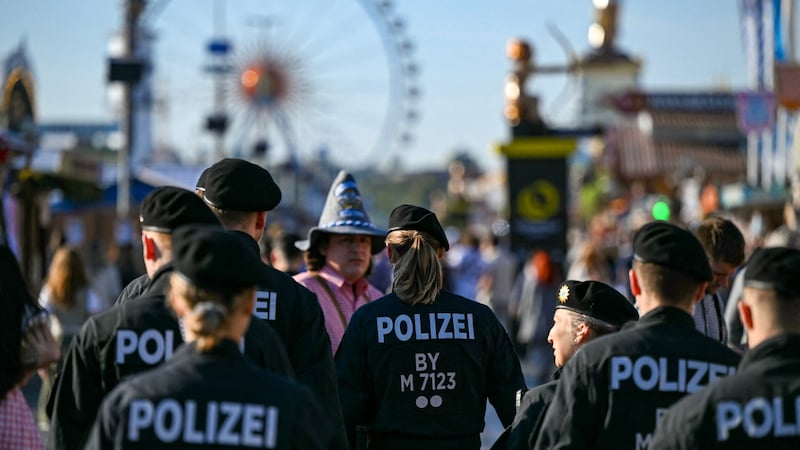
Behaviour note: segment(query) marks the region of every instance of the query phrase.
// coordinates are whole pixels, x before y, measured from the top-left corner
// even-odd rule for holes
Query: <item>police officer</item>
[[[255,286],[265,272],[265,266],[258,264],[258,255],[244,242],[230,233],[217,228],[186,226],[175,231],[173,236],[174,268],[169,285],[169,304],[183,325],[189,344],[181,347],[169,361],[154,370],[131,377],[116,387],[103,402],[86,446],[90,449],[169,448],[234,448],[254,447],[276,449],[331,449],[333,432],[307,388],[285,377],[274,375],[255,366],[241,355],[237,346],[250,322],[255,300]]]
[[[696,392],[706,385],[735,371],[738,355],[724,345],[698,332],[691,315],[694,304],[703,296],[707,283],[712,277],[706,254],[697,239],[687,230],[667,222],[657,221],[642,226],[633,238],[634,267],[629,271],[630,286],[641,316],[634,326],[588,343],[564,366],[553,400],[545,416],[535,449],[597,448],[612,449],[645,449],[649,444],[657,422],[664,410],[688,393]]]
[[[391,449],[425,448],[448,449],[479,449],[487,398],[493,405],[502,423],[507,426],[511,423],[515,409],[515,393],[525,385],[519,362],[507,333],[489,308],[479,303],[442,290],[443,278],[441,259],[449,246],[447,238],[433,212],[417,206],[400,205],[391,212],[386,240],[389,258],[393,265],[393,292],[356,310],[346,331],[336,359],[340,399],[351,448]]]
[[[254,314],[274,328],[282,339],[297,379],[310,388],[336,428],[341,431],[340,447],[346,447],[336,387],[335,372],[328,334],[325,329],[322,311],[315,295],[292,279],[289,275],[259,262],[266,267],[258,284]],[[206,169],[198,179],[196,191],[216,215],[226,229],[240,231],[251,237],[252,245],[257,246],[257,240],[264,232],[267,214],[280,203],[281,191],[267,170],[255,164],[237,158],[224,158]]]
[[[602,282],[566,280],[559,288],[552,327],[547,340],[553,346],[556,369],[554,380],[527,391],[522,399],[513,423],[492,446],[492,450],[509,449],[527,449],[533,446],[538,436],[543,418],[554,396],[561,368],[583,345],[601,336],[618,331],[625,323],[638,320],[638,312],[628,300],[614,288]]]
[[[800,282],[800,251],[783,247],[756,250],[744,273],[744,292],[738,308],[751,348],[741,361],[736,374],[712,385],[698,393],[688,396],[670,408],[659,425],[650,447],[654,450],[673,449],[800,449]]]
[[[55,382],[50,401],[51,422],[49,448],[66,449],[80,448],[103,397],[124,377],[149,369],[168,359],[183,341],[179,324],[165,303],[165,295],[173,269],[173,230],[184,224],[205,224],[222,229],[217,219],[204,202],[190,191],[175,187],[159,187],[146,196],[141,205],[140,214],[145,265],[151,280],[148,293],[129,302],[90,318],[83,326],[64,359],[62,370]],[[256,320],[248,327],[243,345],[245,354],[259,366],[283,374],[291,374],[291,368],[279,337],[271,328]],[[257,255],[257,249],[250,248],[252,252]]]

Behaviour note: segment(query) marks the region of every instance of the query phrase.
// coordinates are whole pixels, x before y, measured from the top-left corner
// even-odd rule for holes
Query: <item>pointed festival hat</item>
[[[342,170],[336,177],[331,186],[317,226],[310,229],[306,240],[296,241],[295,246],[302,251],[306,251],[317,244],[320,233],[365,235],[370,236],[372,241],[371,250],[372,254],[380,252],[385,246],[386,231],[376,228],[372,223],[364,207],[360,193],[356,182],[352,175]]]

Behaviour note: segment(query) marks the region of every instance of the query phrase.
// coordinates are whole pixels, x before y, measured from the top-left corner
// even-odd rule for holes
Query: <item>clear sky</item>
[[[591,0],[394,0],[393,14],[405,20],[404,35],[414,44],[413,59],[419,67],[417,82],[422,93],[418,103],[419,117],[412,144],[401,152],[373,148],[387,109],[391,79],[377,24],[354,0],[227,0],[224,31],[234,39],[236,65],[257,54],[265,42],[273,42],[287,54],[297,58],[297,77],[308,82],[313,95],[296,104],[288,120],[298,154],[305,159],[323,144],[329,148],[332,160],[347,169],[370,161],[386,166],[398,155],[409,168],[442,166],[457,148],[468,149],[485,168],[499,167],[502,159],[492,151],[495,143],[507,140],[510,133],[502,115],[504,78],[511,66],[505,55],[506,42],[513,37],[525,37],[535,46],[537,64],[564,64],[565,54],[546,28],[549,23],[558,27],[579,54],[587,50],[587,30],[594,16]],[[64,1],[42,0],[1,0],[0,5],[0,54],[7,54],[25,37],[36,76],[38,121],[108,121],[115,117],[108,99],[104,70],[110,36],[120,28],[122,1],[102,0]],[[644,60],[641,82],[649,90],[705,90],[724,84],[734,89],[744,89],[746,70],[741,41],[737,0],[683,0],[659,1],[622,1],[618,40],[621,49]],[[212,141],[201,129],[202,118],[212,110],[213,83],[201,68],[210,61],[203,48],[215,31],[212,0],[151,1],[166,6],[150,23],[156,34],[156,97],[161,107],[155,121],[158,141],[171,143],[190,161],[208,153]],[[559,114],[558,103],[570,98],[569,79],[562,74],[534,78],[528,89],[540,95],[544,119]],[[282,143],[282,133],[253,118],[240,100],[229,107],[236,124],[230,135],[229,148],[260,134]],[[276,144],[272,162],[282,159],[280,144]]]

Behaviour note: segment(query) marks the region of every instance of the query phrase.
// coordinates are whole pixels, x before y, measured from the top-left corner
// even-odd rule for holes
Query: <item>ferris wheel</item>
[[[158,73],[156,96],[162,108],[154,124],[170,130],[166,138],[196,159],[229,156],[266,159],[270,165],[327,157],[341,165],[360,166],[380,163],[384,157],[395,153],[412,142],[414,126],[419,117],[419,66],[415,59],[415,45],[409,34],[407,23],[392,0],[293,0],[289,1],[237,0],[172,1],[149,23],[156,36],[155,66]],[[189,123],[182,135],[179,123]]]

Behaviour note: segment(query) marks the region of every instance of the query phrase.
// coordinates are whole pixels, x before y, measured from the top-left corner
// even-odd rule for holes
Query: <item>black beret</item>
[[[627,322],[638,320],[639,315],[636,309],[627,298],[620,293],[614,288],[604,283],[595,281],[583,281],[567,280],[561,286],[558,292],[558,302],[555,309],[565,309],[588,316],[619,327]]]
[[[792,299],[800,296],[800,250],[784,247],[776,247],[772,248],[760,248],[753,253],[745,269],[744,278],[744,286],[775,291],[779,297],[786,299]]]
[[[182,188],[171,186],[163,186],[151,191],[142,201],[140,208],[140,221],[142,229],[166,233],[170,233],[179,226],[190,224],[204,224],[220,226],[220,222],[215,215],[201,199],[194,193]]]
[[[424,208],[412,205],[400,205],[391,212],[388,225],[388,232],[400,230],[414,230],[427,233],[439,242],[439,243],[445,250],[449,250],[449,243],[445,233],[436,217],[434,213]]]
[[[204,226],[188,225],[175,230],[172,237],[174,270],[198,288],[225,294],[238,292],[245,288],[257,286],[260,281],[269,276],[267,267],[260,259],[257,251],[252,248],[243,237],[219,228]]]
[[[222,210],[239,211],[269,211],[273,209],[280,203],[282,195],[280,189],[274,181],[267,170],[257,165],[244,160],[232,158],[227,158],[219,161],[204,171],[198,179],[197,188],[204,189],[204,200],[209,204]]]
[[[634,259],[641,262],[651,263],[672,268],[686,273],[701,281],[710,281],[713,277],[706,253],[698,239],[688,230],[664,221],[655,221],[646,224],[637,231],[633,240]]]

